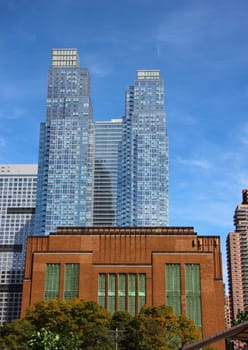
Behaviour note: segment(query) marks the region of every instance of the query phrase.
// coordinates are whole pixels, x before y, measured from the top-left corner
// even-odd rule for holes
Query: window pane
[[[118,285],[118,311],[125,311],[126,309],[126,275],[124,274],[119,274]]]
[[[79,288],[79,264],[65,264],[64,277],[64,300],[68,300],[79,297],[78,296]]]
[[[130,314],[135,314],[136,308],[136,289],[135,274],[129,274],[128,277],[128,312],[132,313]]]
[[[139,311],[144,304],[145,306],[146,300],[146,275],[144,274],[139,274],[138,277],[138,304]]]
[[[60,265],[58,264],[46,264],[45,286],[44,297],[45,300],[49,300],[60,297],[59,296],[59,283]]]
[[[201,329],[202,325],[201,320],[201,300],[200,277],[200,266],[197,264],[187,264],[186,267],[185,271],[186,277],[186,310],[187,316],[195,322],[197,326]]]
[[[106,293],[106,274],[102,274],[104,273],[100,274],[99,273],[98,280],[98,302],[102,307],[106,307],[105,299]]]
[[[108,310],[111,312],[115,312],[116,308],[116,304],[115,300],[116,296],[116,275],[114,274],[109,274],[109,278],[108,295]]]
[[[181,313],[181,298],[180,277],[180,265],[178,264],[166,264],[166,280],[165,278],[166,286],[166,304],[172,306],[174,311],[178,317]]]

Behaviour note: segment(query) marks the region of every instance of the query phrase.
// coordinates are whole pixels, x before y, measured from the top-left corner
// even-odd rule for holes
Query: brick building
[[[172,305],[176,314],[183,314],[194,320],[203,333],[203,337],[209,336],[225,329],[224,316],[224,294],[220,245],[220,238],[216,236],[197,236],[192,227],[159,227],[129,228],[63,227],[48,236],[28,237],[25,273],[23,286],[22,317],[26,308],[37,301],[54,298],[69,299],[77,297],[96,301],[111,311],[118,310],[126,310],[132,313],[138,312],[141,306],[145,304],[157,306],[163,304]],[[218,343],[218,348],[223,350],[223,343]]]

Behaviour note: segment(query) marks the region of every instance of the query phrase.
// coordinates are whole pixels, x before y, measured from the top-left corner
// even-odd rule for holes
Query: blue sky
[[[124,113],[124,93],[127,86],[133,83],[136,69],[160,69],[165,80],[167,123],[170,147],[170,225],[175,226],[194,226],[199,235],[221,235],[223,250],[225,254],[225,239],[228,232],[233,230],[233,215],[235,207],[241,200],[241,191],[248,186],[248,164],[247,160],[248,140],[248,29],[247,21],[248,2],[244,0],[130,0],[122,1],[108,0],[1,0],[0,8],[0,163],[37,163],[40,122],[45,120],[45,103],[47,88],[47,72],[52,48],[74,47],[79,49],[81,66],[89,68],[91,76],[94,119],[101,120],[121,117]]]

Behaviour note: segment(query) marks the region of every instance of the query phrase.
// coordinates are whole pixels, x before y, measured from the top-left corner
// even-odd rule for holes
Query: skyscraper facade
[[[38,171],[37,200],[35,227],[35,235],[47,235],[61,225],[70,226],[87,226],[92,224],[92,117],[92,111],[90,95],[90,79],[88,70],[80,67],[78,54],[76,49],[52,49],[52,64],[49,69],[48,80],[48,90],[46,112],[46,121],[41,124]]]
[[[232,323],[235,319],[239,310],[243,310],[244,308],[243,292],[242,281],[241,260],[240,249],[240,236],[239,232],[230,232],[227,237],[226,243],[227,253],[228,282],[229,284],[229,296],[230,312]]]
[[[94,159],[93,204],[93,226],[116,226],[117,212],[117,195],[118,173],[118,153],[120,145],[122,132],[122,119],[112,119],[111,121],[95,122],[94,133]]]
[[[11,321],[20,317],[20,313],[22,293],[22,287],[26,249],[26,244],[27,236],[32,234],[34,227],[34,220],[36,193],[37,171],[37,165],[25,165],[1,164],[0,167],[0,256],[0,325]]]
[[[121,226],[168,226],[169,221],[168,204],[169,200],[168,195],[168,141],[166,123],[166,118],[164,100],[164,83],[161,78],[159,70],[139,70],[137,73],[135,83],[127,89],[126,96],[126,110],[123,125],[122,147],[121,147],[119,168],[118,217],[117,224]]]
[[[232,317],[233,321],[236,317],[238,310],[243,310],[248,304],[248,189],[243,189],[242,194],[242,203],[237,205],[235,210],[234,217],[235,232],[229,234],[227,238],[227,263],[228,269],[229,291],[231,298],[230,304],[231,304]]]
[[[110,122],[92,123],[92,111],[90,95],[90,80],[88,70],[80,68],[78,54],[76,49],[52,49],[52,64],[49,70],[46,121],[41,124],[38,170],[37,198],[35,228],[34,235],[47,235],[60,226],[168,226],[168,142],[164,101],[164,83],[161,78],[159,70],[138,70],[134,85],[128,88],[126,94],[126,111],[123,122]]]

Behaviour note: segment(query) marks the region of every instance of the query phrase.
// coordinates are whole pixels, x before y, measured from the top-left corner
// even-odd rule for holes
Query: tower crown
[[[56,68],[57,66],[58,68],[65,67],[79,67],[80,64],[77,49],[53,49],[52,52],[52,67]]]
[[[136,72],[136,76],[137,80],[153,80],[160,79],[160,70],[139,70]]]

